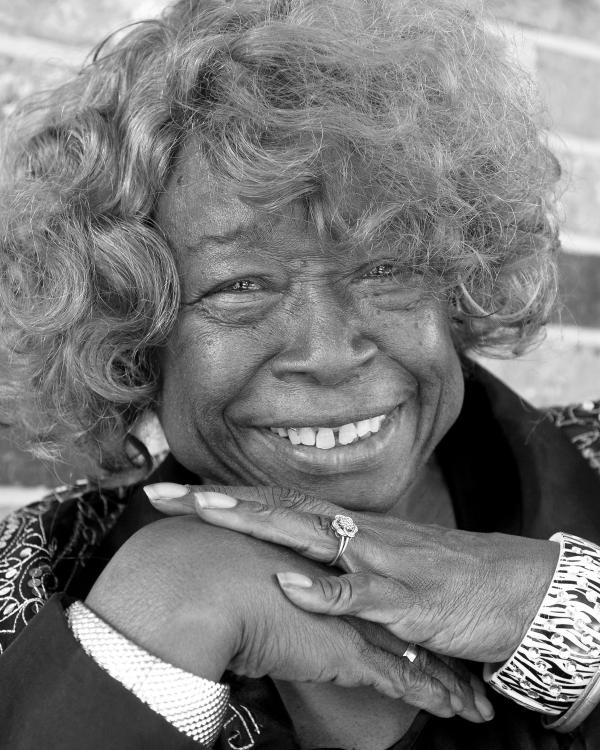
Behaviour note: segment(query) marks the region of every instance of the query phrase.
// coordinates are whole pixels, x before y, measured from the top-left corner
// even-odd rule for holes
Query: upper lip
[[[254,426],[266,428],[273,427],[282,427],[295,428],[325,426],[333,428],[340,427],[346,424],[359,422],[360,421],[382,415],[386,415],[395,409],[398,404],[392,406],[376,407],[372,409],[364,409],[358,412],[341,416],[339,415],[333,415],[321,414],[313,416],[304,414],[297,417],[288,412],[280,421],[273,420],[266,424],[254,425]]]

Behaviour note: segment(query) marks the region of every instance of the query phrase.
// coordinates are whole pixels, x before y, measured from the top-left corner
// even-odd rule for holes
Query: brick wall
[[[600,395],[600,0],[483,0],[483,4],[494,16],[500,32],[506,36],[521,63],[536,79],[552,125],[551,144],[562,164],[563,174],[561,207],[563,254],[560,265],[562,304],[559,319],[549,328],[547,341],[537,350],[516,361],[485,361],[487,365],[527,398],[540,405],[584,399]]]
[[[547,342],[537,351],[515,362],[486,361],[487,365],[533,402],[543,404],[577,400],[600,395],[600,0],[483,0],[482,4],[499,22],[492,25],[507,37],[524,66],[534,71],[554,125],[553,145],[562,162],[565,175],[565,190],[562,202],[564,233],[564,253],[561,264],[564,305],[561,327],[557,323],[550,328]],[[163,5],[163,0],[0,0],[0,116],[9,112],[17,98],[37,88],[51,86],[79,66],[92,44],[115,28],[141,17],[153,16]],[[0,485],[25,488],[11,494],[0,488],[0,504],[18,503],[39,492],[38,487],[72,479],[74,470],[68,464],[50,469],[27,457],[0,435]]]

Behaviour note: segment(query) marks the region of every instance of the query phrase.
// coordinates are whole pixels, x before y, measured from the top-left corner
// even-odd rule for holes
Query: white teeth
[[[316,437],[316,447],[322,449],[330,449],[335,447],[335,438],[334,434],[333,429],[329,428],[319,428]]]
[[[297,445],[301,444],[301,440],[300,435],[299,435],[297,430],[293,428],[290,428],[290,429],[286,431],[290,441],[293,445]]]
[[[356,427],[357,433],[359,437],[363,437],[371,431],[371,419],[366,419],[360,421],[356,423]]]
[[[316,441],[316,434],[314,429],[308,427],[304,427],[299,429],[298,434],[299,434],[301,443],[306,446],[314,446]]]
[[[344,425],[340,427],[338,437],[339,443],[343,445],[347,445],[353,442],[357,439],[358,435],[354,423],[350,423]]]
[[[311,427],[294,428],[270,427],[270,431],[279,436],[288,438],[293,445],[315,446],[320,449],[328,450],[338,445],[348,445],[358,440],[366,437],[379,431],[387,415],[380,415],[374,417],[343,425],[338,428],[324,427],[311,428]]]

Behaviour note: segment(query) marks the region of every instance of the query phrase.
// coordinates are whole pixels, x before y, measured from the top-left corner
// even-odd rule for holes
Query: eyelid
[[[247,278],[239,278],[234,280],[218,286],[216,289],[212,290],[212,293],[226,292],[231,291],[236,291],[230,288],[238,284],[242,284],[245,282],[249,282],[256,285],[260,287],[260,282],[253,278],[249,277]]]
[[[198,299],[211,296],[220,293],[225,293],[230,292],[235,294],[237,290],[232,290],[231,287],[238,283],[247,281],[258,285],[261,289],[249,291],[259,291],[264,288],[264,280],[254,277],[248,276],[246,277],[240,277],[236,278],[216,284],[208,288],[204,288],[194,296]]]

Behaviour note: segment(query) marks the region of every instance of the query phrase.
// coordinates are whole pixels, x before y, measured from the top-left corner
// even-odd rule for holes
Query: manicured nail
[[[489,700],[484,696],[478,693],[474,693],[474,702],[479,712],[486,721],[488,721],[494,718],[495,712],[493,707]]]
[[[198,507],[202,509],[223,509],[235,507],[238,503],[237,499],[223,493],[213,492],[205,492],[197,491],[194,493],[196,501]]]
[[[150,501],[153,502],[164,500],[166,501],[185,496],[190,492],[189,488],[184,485],[166,482],[159,483],[148,485],[143,488]]]
[[[304,589],[312,587],[313,583],[312,579],[304,575],[293,572],[285,572],[281,573],[277,573],[276,575],[280,585],[284,588],[304,588]]]

